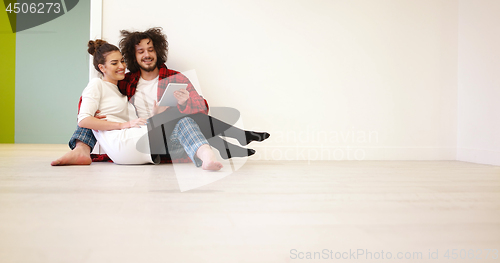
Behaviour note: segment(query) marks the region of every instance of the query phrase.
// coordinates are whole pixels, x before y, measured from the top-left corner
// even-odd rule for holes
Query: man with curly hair
[[[208,103],[196,91],[188,79],[181,73],[167,68],[165,64],[168,52],[168,43],[161,28],[151,28],[143,32],[130,32],[125,30],[121,30],[122,38],[119,44],[129,71],[126,75],[124,80],[118,83],[119,90],[130,99],[136,108],[138,117],[146,119],[169,108],[156,106],[156,101],[160,99],[169,83],[184,83],[188,84],[187,88],[174,92],[174,96],[178,100],[177,109],[181,114],[208,113]],[[61,165],[89,165],[92,161],[91,152],[97,141],[91,130],[78,127],[68,144],[72,150],[50,164],[54,166]],[[204,145],[195,150],[195,157],[205,154],[210,154],[212,150],[208,144]],[[161,146],[151,144],[151,153],[166,153],[163,143]],[[94,156],[94,161],[100,161],[107,160],[107,156]],[[162,162],[171,162],[170,155],[162,155]],[[191,151],[190,158],[193,151],[183,142],[182,146],[187,152]],[[191,158],[197,166],[201,165],[199,158]],[[177,161],[190,161],[187,156]],[[163,134],[156,134],[156,138],[162,138]],[[155,135],[150,132],[149,138]],[[105,116],[98,117],[103,119]]]

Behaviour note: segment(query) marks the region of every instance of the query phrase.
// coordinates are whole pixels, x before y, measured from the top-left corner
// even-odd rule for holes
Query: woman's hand
[[[125,123],[121,123],[120,128],[123,129],[134,128],[138,128],[143,125],[145,125],[147,124],[147,120],[142,118],[139,118]]]
[[[176,98],[179,105],[184,106],[186,105],[187,101],[189,98],[189,92],[185,89],[179,89],[181,90],[174,91],[174,97]]]

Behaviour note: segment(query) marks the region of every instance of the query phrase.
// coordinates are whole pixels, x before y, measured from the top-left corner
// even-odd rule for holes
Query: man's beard
[[[156,63],[155,63],[149,67],[146,68],[139,64],[139,67],[143,70],[147,72],[151,72],[155,70],[157,67]]]

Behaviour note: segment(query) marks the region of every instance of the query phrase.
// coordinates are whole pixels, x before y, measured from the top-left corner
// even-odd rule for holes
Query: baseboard
[[[292,146],[277,146],[249,145],[249,147],[254,149],[258,152],[251,158],[255,160],[308,160],[312,161],[317,160],[334,160],[338,161],[349,160],[456,160],[456,148],[420,147],[350,147],[346,146],[340,147],[326,147],[318,146],[314,147]]]
[[[487,150],[481,149],[476,149],[458,148],[457,153],[457,160],[462,161],[477,163],[484,164],[500,166],[500,151]]]

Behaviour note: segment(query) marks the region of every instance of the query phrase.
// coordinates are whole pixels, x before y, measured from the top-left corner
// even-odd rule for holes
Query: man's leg
[[[93,135],[92,130],[84,128],[78,126],[69,142],[69,146],[72,150],[53,162],[51,162],[51,166],[70,165],[89,165],[92,161],[90,157],[90,154],[97,141]]]
[[[240,144],[244,146],[254,141],[262,141],[268,138],[270,134],[266,132],[261,132],[249,131],[243,130],[237,127],[213,117],[200,113],[194,114],[187,116],[194,120],[199,126],[202,132],[207,138],[211,138],[220,135],[237,139]]]
[[[254,141],[263,141],[268,138],[269,138],[270,134],[266,132],[247,131],[236,127],[231,124],[210,116],[200,113],[187,115],[180,113],[176,108],[156,115],[148,119],[149,130],[156,129],[160,126],[163,126],[165,134],[169,135],[173,130],[178,120],[184,117],[190,117],[197,123],[202,133],[208,139],[220,135],[237,139],[240,144],[244,146]],[[227,110],[229,117],[225,118],[232,123],[236,122],[239,116],[239,112],[235,109],[227,108]]]
[[[170,154],[173,158],[178,157],[179,149],[183,149],[195,164],[198,168],[200,166],[206,170],[219,170],[222,168],[222,164],[218,162],[213,151],[194,120],[188,117],[179,120],[170,137],[168,145]]]

